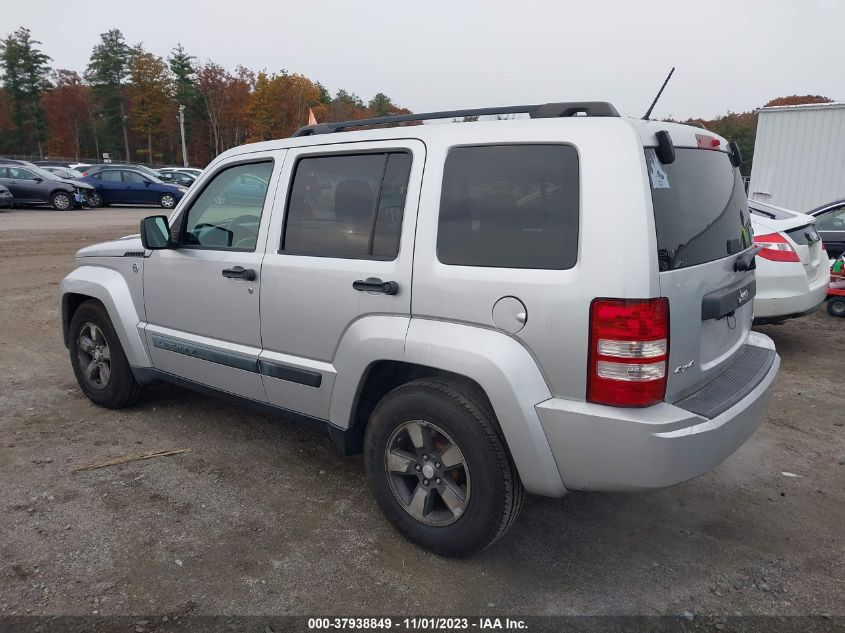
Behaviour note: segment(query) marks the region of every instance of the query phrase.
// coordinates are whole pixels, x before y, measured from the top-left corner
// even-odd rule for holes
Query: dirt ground
[[[405,542],[383,518],[367,490],[362,459],[339,455],[325,435],[171,386],[148,389],[137,406],[114,412],[91,405],[78,389],[58,331],[57,284],[73,265],[73,252],[84,245],[138,231],[137,220],[156,211],[112,209],[74,212],[0,211],[0,614],[159,614],[163,613],[297,615],[406,613],[447,614],[845,614],[845,322],[824,312],[780,326],[760,328],[775,340],[783,361],[769,418],[746,445],[711,474],[665,491],[635,494],[574,493],[561,500],[530,498],[510,536],[477,557],[459,561],[440,558]],[[166,449],[191,449],[190,453],[84,472],[72,472],[75,467],[116,455]]]

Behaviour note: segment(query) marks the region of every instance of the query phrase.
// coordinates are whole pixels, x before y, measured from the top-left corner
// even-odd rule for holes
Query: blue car
[[[106,206],[111,204],[122,205],[126,204],[156,206],[166,209],[173,209],[186,191],[186,187],[165,183],[153,176],[134,168],[117,166],[113,168],[105,168],[79,179],[81,181],[89,184],[95,188],[89,196],[90,206]]]

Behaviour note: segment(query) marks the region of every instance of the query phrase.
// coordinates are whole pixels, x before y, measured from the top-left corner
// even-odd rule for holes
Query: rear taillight
[[[642,300],[596,299],[591,303],[590,322],[590,342],[588,370],[587,400],[594,403],[626,407],[645,407],[661,402],[665,397],[669,334],[669,305],[666,297]]]
[[[784,262],[800,262],[800,258],[790,243],[780,233],[770,233],[772,234],[758,235],[754,235],[754,241],[757,246],[761,247],[757,255],[771,261]]]
[[[88,173],[87,172],[83,172],[82,175],[82,177],[87,177],[88,175]]]

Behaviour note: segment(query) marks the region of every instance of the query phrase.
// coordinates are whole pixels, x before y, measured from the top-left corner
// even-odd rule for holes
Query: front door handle
[[[385,282],[378,278],[372,278],[372,277],[365,280],[355,280],[352,285],[354,289],[359,291],[381,293],[389,295],[394,295],[398,293],[399,289],[399,284],[395,281],[387,281]]]
[[[234,279],[241,279],[249,281],[252,281],[256,279],[256,273],[254,269],[248,269],[241,266],[236,266],[232,268],[223,269],[222,274],[224,277]]]

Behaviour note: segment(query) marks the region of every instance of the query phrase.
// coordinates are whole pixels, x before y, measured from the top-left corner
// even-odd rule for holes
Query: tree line
[[[115,160],[152,163],[181,164],[182,152],[178,110],[183,107],[189,164],[203,166],[222,151],[244,143],[288,136],[308,121],[309,107],[320,122],[384,116],[411,112],[394,104],[389,96],[379,92],[366,103],[354,93],[339,88],[333,97],[324,85],[305,76],[283,70],[272,72],[237,66],[233,72],[210,60],[201,63],[178,43],[165,58],[149,51],[141,44],[130,46],[118,28],[101,33],[83,73],[53,66],[28,28],[22,27],[0,40],[0,73],[3,85],[0,94],[0,154],[89,159],[108,153]]]
[[[358,119],[411,112],[394,104],[386,94],[378,93],[366,103],[354,93],[339,88],[333,97],[322,83],[286,70],[257,72],[240,65],[231,71],[210,60],[201,63],[178,43],[165,58],[146,50],[142,44],[129,45],[118,28],[101,33],[84,72],[51,67],[52,59],[43,53],[27,28],[22,27],[0,40],[0,154],[96,159],[108,152],[113,159],[158,164],[181,164],[182,150],[178,116],[180,106],[184,109],[186,138],[190,165],[203,166],[222,151],[244,143],[288,136],[307,122],[309,107],[320,122]],[[754,111],[728,114],[711,119],[687,119],[738,143],[744,158],[743,175],[750,175],[758,117]],[[781,97],[767,102],[765,106],[831,102],[830,98],[814,95]]]

